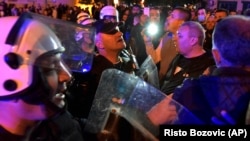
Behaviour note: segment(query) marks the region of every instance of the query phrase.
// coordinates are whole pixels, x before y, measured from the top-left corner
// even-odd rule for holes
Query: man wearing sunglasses
[[[126,44],[123,38],[122,33],[119,29],[119,23],[115,22],[105,19],[96,21],[93,25],[96,29],[95,42],[96,52],[93,60],[93,64],[90,72],[84,73],[74,73],[75,80],[69,90],[71,94],[75,96],[69,107],[70,112],[76,117],[83,118],[87,118],[92,104],[101,75],[103,71],[110,68],[114,68],[128,73],[134,73],[134,63],[131,59],[129,55],[121,54],[125,50]]]

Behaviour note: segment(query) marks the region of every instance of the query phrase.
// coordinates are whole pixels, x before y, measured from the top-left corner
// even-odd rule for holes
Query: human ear
[[[102,42],[100,38],[96,37],[95,40],[95,46],[99,49],[104,49]]]
[[[196,37],[191,37],[191,42],[190,40],[192,47],[195,43],[196,45],[198,41],[198,38]]]
[[[100,49],[104,49],[104,47],[101,41],[97,41],[96,43],[96,47]]]

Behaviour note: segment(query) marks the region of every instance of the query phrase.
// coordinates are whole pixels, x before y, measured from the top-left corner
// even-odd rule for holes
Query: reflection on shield
[[[136,73],[136,75],[140,77],[145,81],[151,85],[156,87],[157,88],[161,87],[159,85],[158,71],[157,67],[152,59],[151,55],[150,57],[149,55],[145,60],[140,67],[140,68]]]
[[[125,73],[115,69],[108,69],[103,72],[95,97],[88,119],[88,122],[85,128],[86,131],[93,133],[101,133],[112,134],[113,140],[120,140],[124,137],[131,141],[146,140],[158,140],[159,134],[159,124],[202,124],[199,119],[198,119],[184,107],[165,95],[164,93],[144,81],[139,77],[131,74]],[[170,118],[163,116],[165,115],[171,115]],[[171,112],[171,114],[166,114],[166,112]],[[126,131],[130,131],[129,133]]]
[[[95,30],[95,28],[93,27],[80,25],[75,23],[66,21],[64,20],[56,19],[46,16],[39,14],[28,12],[22,15],[39,21],[43,23],[49,27],[57,36],[60,40],[62,44],[65,49],[65,51],[63,54],[63,58],[66,63],[72,71],[81,72],[87,72],[91,70],[93,58]],[[77,35],[82,38],[82,40],[78,39],[77,41],[76,38],[76,33],[82,33]],[[86,41],[87,39],[87,43],[85,43]]]

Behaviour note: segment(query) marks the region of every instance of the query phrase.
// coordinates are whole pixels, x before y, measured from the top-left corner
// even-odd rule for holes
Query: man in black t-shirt
[[[200,23],[192,21],[187,21],[181,25],[176,34],[174,40],[176,44],[179,54],[177,54],[171,63],[167,72],[165,76],[164,82],[161,88],[161,89],[164,93],[168,95],[172,93],[178,85],[182,84],[183,80],[186,78],[194,77],[198,77],[204,73],[205,73],[207,69],[211,66],[215,65],[213,58],[211,53],[204,50],[202,46],[204,41],[205,35],[205,31],[203,27],[202,27]]]

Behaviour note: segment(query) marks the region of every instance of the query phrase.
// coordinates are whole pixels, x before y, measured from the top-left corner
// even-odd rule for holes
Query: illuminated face
[[[51,102],[52,102],[58,107],[64,106],[64,95],[63,93],[66,89],[66,83],[71,80],[71,75],[66,65],[65,66],[61,59],[61,54],[57,54],[50,57],[41,61],[40,74],[44,76],[42,78],[47,79],[43,82],[46,83],[51,91],[51,95],[47,93],[42,95],[46,95]],[[21,99],[18,99],[16,109],[17,107],[17,115],[20,118],[28,120],[43,120],[55,114],[53,110],[51,109],[51,105],[47,105],[46,103],[42,104],[30,104],[26,102]],[[34,95],[36,94],[38,93],[34,93]]]
[[[206,10],[204,9],[199,9],[197,13],[197,18],[199,19],[196,19],[200,22],[205,22],[206,20]]]
[[[106,51],[111,50],[116,51],[120,51],[125,48],[126,44],[123,38],[123,36],[122,32],[120,32],[118,27],[117,26],[116,31],[118,31],[113,34],[98,33],[96,37],[96,45],[99,50],[101,49],[105,49]]]
[[[192,48],[191,38],[192,38],[189,33],[189,28],[186,26],[181,26],[178,30],[175,36],[174,35],[174,40],[178,49],[176,49],[180,52],[179,53],[185,56],[189,56],[187,55],[191,52]]]
[[[165,31],[169,31],[170,32],[175,33],[181,24],[182,24],[183,20],[180,20],[179,17],[180,12],[177,10],[173,10],[169,15],[166,20],[165,22],[165,26],[164,27]]]
[[[47,68],[41,68],[41,71],[48,83],[50,87],[53,91],[53,94],[56,94],[63,92],[66,90],[66,83],[71,80],[71,75],[70,71],[61,59],[61,54],[58,54],[54,55],[48,59],[49,61],[47,66],[49,67]],[[55,95],[51,96],[53,97]]]
[[[160,21],[160,11],[157,9],[150,9],[149,16],[150,22],[152,22],[159,23]]]

